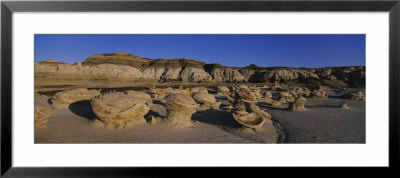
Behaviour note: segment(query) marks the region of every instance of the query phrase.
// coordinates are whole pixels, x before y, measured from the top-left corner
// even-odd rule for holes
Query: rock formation
[[[205,66],[206,71],[211,75],[214,81],[219,82],[242,82],[246,81],[244,77],[240,74],[238,70],[226,67],[225,67],[218,65],[214,65],[213,64]]]
[[[192,96],[195,101],[200,104],[199,111],[208,110],[211,108],[215,110],[219,110],[219,105],[220,107],[221,102],[217,102],[214,96],[210,94],[203,92],[196,92],[198,93],[194,93],[193,96]]]
[[[281,102],[276,100],[272,100],[271,105],[274,106],[281,106]]]
[[[316,90],[315,90],[311,93],[311,97],[313,98],[317,98],[324,99],[328,98],[327,94],[325,93],[327,92]]]
[[[148,94],[142,91],[136,91],[131,90],[124,92],[124,93],[130,96],[132,96],[138,99],[142,100],[149,106],[151,106],[152,102],[151,96]]]
[[[234,108],[232,114],[235,120],[240,124],[246,127],[252,128],[256,128],[261,127],[264,123],[266,119],[270,119],[271,117],[268,113],[262,110],[257,106],[253,103],[242,101],[237,101],[234,106]]]
[[[237,100],[254,101],[254,102],[258,101],[258,98],[256,96],[249,88],[245,87],[236,87],[235,89],[234,87],[233,93],[234,91],[234,95],[233,97]]]
[[[201,82],[205,83],[206,82],[212,82],[213,80],[210,74],[205,71],[204,69],[200,68],[196,68],[186,67],[188,68],[184,68],[179,76],[179,79],[182,81],[187,81],[199,83]]]
[[[35,78],[52,79],[87,80],[106,80],[129,81],[157,81],[161,82],[174,81],[197,82],[223,82],[227,83],[240,82],[278,82],[281,86],[273,86],[273,89],[282,88],[284,83],[290,81],[308,82],[312,81],[317,82],[331,81],[331,85],[336,85],[342,82],[350,84],[365,84],[365,67],[361,66],[341,67],[319,68],[315,69],[311,68],[264,67],[253,65],[245,67],[229,67],[218,64],[208,64],[193,59],[185,58],[151,59],[136,56],[132,54],[124,52],[107,54],[100,54],[91,56],[81,63],[71,64],[66,64],[52,60],[48,60],[35,63]]]
[[[200,87],[202,86],[198,87],[195,87],[190,89],[191,92],[194,93],[201,92],[208,93],[208,91],[206,87]]]
[[[144,117],[148,112],[150,108],[143,99],[138,98],[140,97],[130,95],[120,92],[110,92],[112,93],[107,93],[99,95],[93,98],[90,103],[94,113],[95,113],[99,120],[104,123],[106,128],[114,128],[112,129],[123,128],[131,125],[136,122],[145,121]]]
[[[193,99],[193,98],[188,95],[179,93],[172,93],[167,96],[161,101],[166,108],[167,110],[167,114],[165,120],[164,118],[164,123],[170,125],[171,125],[177,128],[182,128],[189,127],[192,125],[191,121],[191,117],[193,113],[195,113],[199,106]]]
[[[84,88],[80,88],[76,89],[68,90],[56,93],[52,99],[51,98],[52,105],[53,107],[58,109],[61,108],[68,108],[68,106],[72,103],[83,100],[89,100],[95,96],[100,95],[100,91],[96,90],[88,90]]]
[[[294,98],[290,93],[286,92],[280,92],[279,95],[279,99],[278,99],[280,103],[293,102],[294,100]]]
[[[50,118],[54,113],[54,110],[41,104],[35,104],[34,107],[34,125],[35,129],[42,129],[46,128],[47,123]]]
[[[224,86],[217,86],[217,94],[219,95],[223,95],[227,96],[231,93],[229,93],[230,91],[228,87]]]
[[[346,105],[348,104],[343,104],[340,106],[341,108],[346,110],[350,108]]]
[[[359,91],[358,92],[354,92],[346,94],[345,93],[342,97],[347,99],[360,100],[365,100],[365,94],[364,96],[363,92]]]
[[[300,111],[305,110],[305,107],[304,106],[306,102],[306,98],[303,97],[299,97],[301,98],[297,98],[294,102],[289,102],[289,106],[288,109],[292,111]]]

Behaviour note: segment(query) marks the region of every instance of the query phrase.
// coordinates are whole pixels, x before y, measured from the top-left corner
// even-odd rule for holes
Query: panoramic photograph
[[[35,34],[34,39],[34,136],[35,144],[80,143],[110,143],[133,144],[152,143],[156,144],[169,143],[189,143],[206,144],[210,143],[287,144],[312,144],[316,143],[331,144],[354,143],[363,145],[366,141],[366,36],[362,34]]]

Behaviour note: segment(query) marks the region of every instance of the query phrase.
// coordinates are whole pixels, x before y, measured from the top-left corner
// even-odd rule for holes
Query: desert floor
[[[365,143],[365,128],[366,122],[365,101],[359,100],[343,99],[339,97],[345,93],[361,90],[365,93],[365,89],[349,89],[345,91],[327,90],[328,99],[321,99],[307,98],[306,111],[287,111],[288,104],[283,104],[278,107],[273,107],[269,104],[261,102],[257,103],[260,108],[268,112],[272,116],[272,120],[268,120],[259,130],[244,128],[234,120],[231,113],[227,109],[229,102],[225,96],[215,94],[211,86],[208,91],[222,102],[220,110],[212,110],[196,112],[192,117],[193,124],[191,128],[174,129],[158,123],[150,124],[144,120],[131,127],[115,130],[110,130],[103,128],[99,128],[92,124],[92,120],[96,117],[90,107],[89,101],[82,101],[71,104],[68,109],[57,109],[44,130],[35,130],[35,143]],[[55,92],[64,89],[48,87],[37,90],[45,96],[35,97],[35,103],[46,104],[50,106],[49,99]],[[153,100],[152,110],[147,114],[156,116],[159,121],[167,113],[159,100]],[[129,88],[103,89],[102,92],[112,90],[122,91],[130,89],[143,90],[143,88]],[[346,111],[339,106],[345,102],[350,108]],[[271,91],[276,99],[278,91]]]

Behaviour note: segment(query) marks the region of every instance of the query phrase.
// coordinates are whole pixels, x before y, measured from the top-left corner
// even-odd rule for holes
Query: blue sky
[[[262,35],[160,35],[71,35],[35,34],[35,62],[51,59],[67,63],[73,63],[83,61],[89,56],[102,53],[128,52],[138,56],[155,59],[162,58],[170,58],[181,57],[190,58],[210,63],[219,63],[226,66],[232,66],[243,67],[252,64],[265,67],[276,66],[299,67],[318,67],[351,66],[355,65],[360,66],[365,66],[365,35]]]

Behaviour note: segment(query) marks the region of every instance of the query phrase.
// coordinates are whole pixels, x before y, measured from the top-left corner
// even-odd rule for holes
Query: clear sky
[[[219,63],[226,66],[232,66],[243,67],[252,64],[265,67],[276,66],[299,67],[318,67],[351,66],[355,65],[360,66],[365,66],[365,35],[141,35],[49,35],[37,34],[35,37],[35,62],[51,59],[67,63],[74,63],[83,61],[89,56],[102,53],[128,52],[138,56],[155,59],[162,58],[172,58],[179,57],[190,58],[210,63]]]

